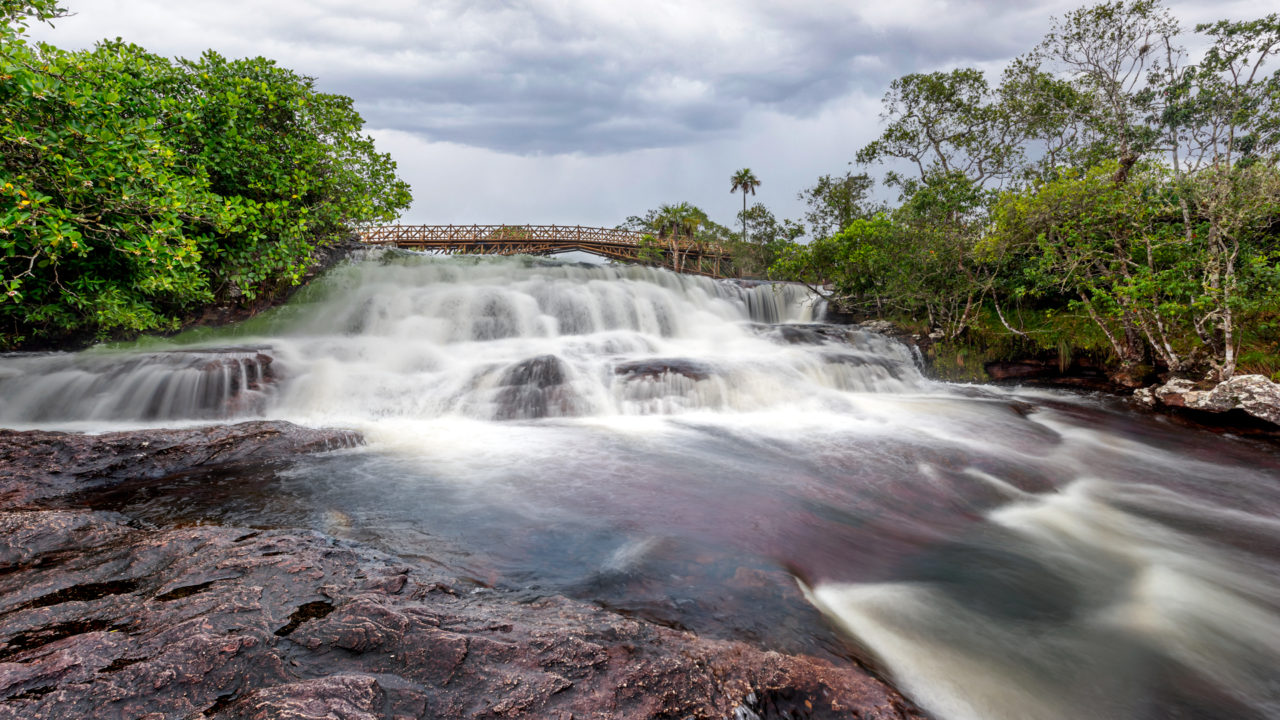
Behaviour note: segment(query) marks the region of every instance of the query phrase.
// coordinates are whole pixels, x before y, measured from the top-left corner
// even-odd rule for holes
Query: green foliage
[[[43,21],[48,21],[61,16],[65,14],[65,9],[58,0],[0,0],[0,21],[25,26],[30,20]]]
[[[712,221],[702,209],[687,202],[681,202],[676,204],[664,204],[648,211],[642,216],[631,216],[619,227],[652,234],[656,238],[678,238],[688,241],[711,243],[727,243],[733,234],[726,228]]]
[[[953,71],[906,75],[893,81],[883,100],[885,129],[879,138],[858,151],[857,160],[861,163],[882,162],[887,159],[903,160],[913,165],[921,178],[936,174],[960,173],[979,184],[1008,175],[1019,160],[1021,149],[1012,137],[1011,116],[998,103],[981,70],[962,68]],[[889,171],[886,182],[900,187],[906,180],[895,171]]]
[[[957,348],[997,326],[1023,346],[1053,332],[1026,324],[1037,312],[1087,320],[1118,362],[1131,368],[1154,361],[1174,373],[1230,377],[1243,351],[1258,365],[1256,322],[1275,315],[1280,299],[1280,169],[1280,73],[1272,67],[1280,48],[1280,16],[1199,26],[1210,45],[1198,65],[1188,65],[1178,22],[1158,0],[1115,0],[1072,11],[1057,20],[1042,43],[1006,68],[996,89],[975,69],[907,75],[894,81],[883,99],[884,132],[857,154],[859,162],[894,162],[885,179],[900,191],[900,206],[871,223],[842,216],[844,230],[806,247],[793,246],[773,265],[772,274],[808,281],[845,305],[878,313],[924,319]],[[832,181],[810,192],[820,210]]]
[[[0,348],[28,340],[173,329],[185,313],[203,304],[232,299],[247,300],[298,282],[317,247],[334,239],[353,223],[387,219],[409,203],[408,187],[396,178],[392,160],[375,152],[347,98],[315,92],[312,82],[261,58],[229,61],[211,52],[195,61],[171,61],[121,41],[103,42],[90,51],[74,53],[28,42],[19,23],[0,27],[0,221]],[[9,17],[48,19],[60,10],[51,2],[6,2],[3,11]]]
[[[886,288],[892,285],[896,273],[902,266],[895,252],[900,236],[900,229],[888,215],[881,213],[865,219],[856,219],[837,234],[818,238],[806,245],[793,244],[786,247],[770,268],[769,276],[800,281],[816,288],[825,288],[822,293],[847,304],[866,302],[877,303],[882,300]]]
[[[677,269],[710,272],[722,271],[727,268],[717,267],[709,260],[698,255],[696,261],[707,265],[695,267],[691,263],[687,249],[690,244],[704,247],[730,248],[733,243],[733,233],[727,228],[712,221],[703,210],[687,202],[664,204],[658,208],[647,211],[644,216],[630,216],[618,227],[645,233],[641,241],[640,260],[649,262],[669,264]]]
[[[770,267],[784,251],[796,242],[805,232],[804,226],[790,219],[779,220],[763,204],[757,203],[739,215],[746,230],[747,241],[733,240],[728,244],[734,259],[734,264],[741,276],[761,278],[766,277]]]
[[[1266,311],[1276,304],[1275,239],[1269,228],[1280,207],[1280,175],[1275,168],[1259,165],[1208,170],[1185,182],[1160,165],[1139,166],[1124,184],[1114,182],[1118,162],[1109,162],[1083,172],[1069,171],[1056,180],[1002,196],[993,214],[992,230],[981,246],[983,252],[1023,258],[1020,275],[1007,289],[1015,298],[1062,297],[1070,306],[1087,310],[1111,340],[1116,355],[1124,362],[1139,363],[1148,349],[1171,371],[1189,370],[1202,358],[1218,369],[1232,358],[1233,328],[1222,323],[1239,315]]]
[[[747,211],[747,193],[754,195],[761,182],[749,168],[744,168],[731,175],[731,193],[741,191],[743,198],[743,209],[742,213],[743,231],[741,239],[744,243],[748,242]]]
[[[922,179],[903,182],[904,202],[897,209],[855,219],[838,232],[803,245],[787,246],[770,268],[770,277],[806,282],[845,309],[884,315],[901,315],[926,319],[930,328],[940,327],[948,337],[958,336],[970,321],[984,287],[985,277],[973,258],[973,244],[982,223],[986,192],[958,172],[934,172]]]
[[[637,257],[641,263],[653,265],[659,265],[665,260],[665,254],[660,243],[659,239],[650,233],[645,233],[641,238],[639,242],[639,251]]]
[[[847,173],[841,177],[826,175],[820,176],[815,184],[799,193],[798,198],[806,203],[808,208],[804,218],[814,238],[826,237],[846,227],[855,220],[868,217],[883,209],[870,201],[870,194],[876,183],[867,173]]]

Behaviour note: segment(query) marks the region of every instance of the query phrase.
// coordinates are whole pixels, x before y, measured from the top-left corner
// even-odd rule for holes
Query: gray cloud
[[[603,3],[584,0],[395,1],[360,3],[280,1],[268,9],[248,0],[165,2],[158,0],[99,0],[62,24],[83,43],[85,34],[120,26],[147,31],[154,24],[167,24],[180,32],[158,34],[159,45],[183,46],[176,54],[192,55],[202,41],[230,54],[266,54],[321,79],[322,87],[355,97],[370,126],[411,132],[423,138],[524,154],[566,153],[603,154],[637,149],[689,145],[738,127],[747,113],[763,109],[801,118],[852,92],[878,92],[894,76],[915,69],[1004,58],[1032,44],[1059,0],[1027,4],[901,0],[890,9],[832,2],[691,2]],[[151,37],[132,38],[152,47]]]
[[[37,35],[62,47],[87,47],[99,38],[121,36],[162,54],[191,57],[210,47],[228,56],[264,55],[317,79],[322,89],[352,96],[383,149],[393,153],[418,200],[405,219],[414,222],[545,222],[611,225],[663,202],[694,201],[722,222],[731,222],[741,201],[729,194],[728,176],[737,168],[750,165],[764,181],[757,198],[783,216],[796,217],[803,211],[794,195],[821,174],[842,172],[859,147],[875,138],[880,97],[891,79],[906,73],[970,65],[992,68],[1031,48],[1049,27],[1049,18],[1080,5],[1076,0],[858,0],[721,1],[657,0],[626,4],[601,0],[274,0],[270,5],[254,0],[66,0],[78,14]],[[1224,17],[1252,18],[1280,8],[1258,8],[1258,0],[1187,1],[1172,7],[1187,26]]]

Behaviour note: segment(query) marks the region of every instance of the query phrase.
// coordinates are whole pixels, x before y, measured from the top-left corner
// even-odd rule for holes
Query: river
[[[875,667],[935,716],[948,720],[1106,718],[1280,718],[1280,456],[1266,444],[1189,429],[1128,410],[1118,399],[1065,392],[946,384],[923,378],[908,347],[868,332],[813,324],[813,300],[799,287],[743,286],[651,269],[577,265],[526,258],[437,258],[390,251],[338,267],[284,306],[237,326],[73,353],[0,357],[0,427],[96,431],[268,418],[360,430],[368,445],[229,476],[213,470],[123,486],[84,499],[150,524],[207,523],[312,528],[446,569],[473,584],[530,597],[563,594],[676,628]]]

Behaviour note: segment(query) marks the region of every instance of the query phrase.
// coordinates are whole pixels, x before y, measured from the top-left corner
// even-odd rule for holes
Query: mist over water
[[[75,354],[0,357],[0,426],[105,430],[264,417],[360,429],[370,445],[245,474],[195,473],[82,498],[153,523],[211,521],[266,527],[311,527],[441,566],[485,588],[528,595],[566,594],[668,625],[844,661],[855,655],[885,672],[914,699],[941,718],[1280,718],[1280,458],[1269,448],[1132,414],[1114,400],[1065,393],[951,385],[926,381],[905,346],[868,332],[811,324],[819,310],[803,287],[731,284],[650,269],[571,265],[534,259],[445,259],[389,252],[338,268],[280,309],[233,328]]]

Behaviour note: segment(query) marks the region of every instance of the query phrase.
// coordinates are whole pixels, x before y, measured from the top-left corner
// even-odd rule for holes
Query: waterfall
[[[109,425],[172,420],[222,420],[261,414],[269,397],[268,388],[273,379],[272,358],[260,349],[193,349],[160,352],[23,355],[0,357],[0,423],[13,426],[58,424],[71,421]]]
[[[945,384],[923,378],[919,353],[881,335],[819,322],[821,305],[803,286],[718,281],[649,268],[581,265],[527,258],[440,258],[386,251],[339,267],[303,290],[289,304],[232,327],[69,354],[0,355],[0,426],[96,430],[259,418],[359,429],[367,446],[273,465],[141,482],[148,492],[111,495],[112,508],[148,524],[208,523],[313,529],[363,543],[518,596],[570,595],[637,618],[842,663],[855,652],[941,720],[1280,718],[1280,555],[1280,465],[1273,448],[1182,427],[1129,410],[1117,399],[1055,391]]]
[[[265,417],[321,419],[349,423],[384,417],[429,418],[454,415],[483,420],[522,420],[555,417],[749,411],[785,405],[841,405],[843,392],[904,391],[923,382],[905,348],[878,336],[854,331],[804,335],[780,325],[812,322],[817,300],[800,285],[722,282],[650,268],[577,265],[518,258],[453,260],[390,252],[375,260],[349,264],[323,278],[296,301],[258,321],[222,333],[189,335],[164,344],[163,349],[128,347],[75,355],[23,356],[0,361],[0,423],[15,426],[56,423],[129,423]]]

